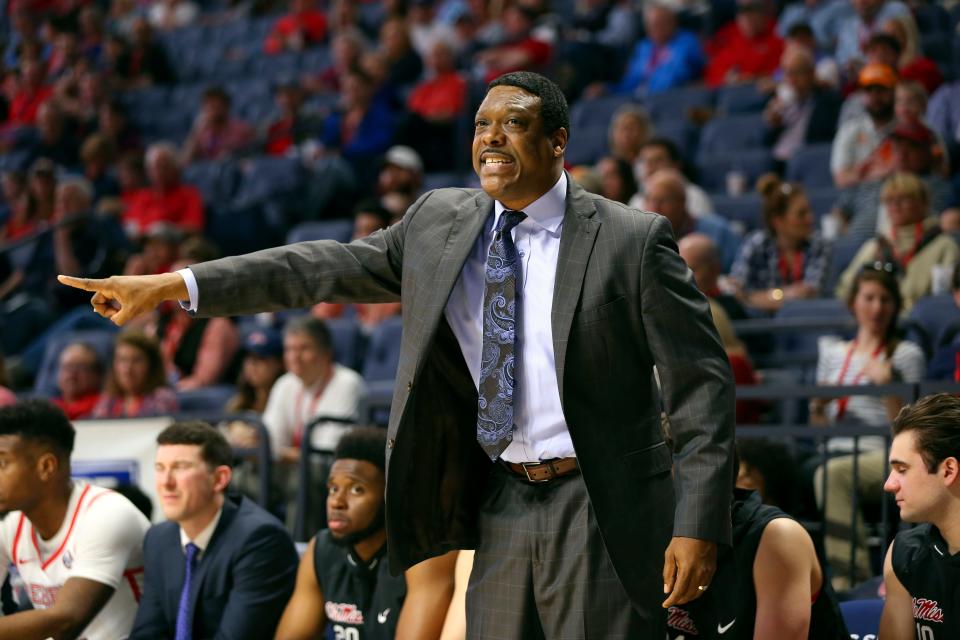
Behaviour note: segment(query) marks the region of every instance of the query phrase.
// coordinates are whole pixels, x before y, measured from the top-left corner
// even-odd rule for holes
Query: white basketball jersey
[[[48,540],[41,540],[32,524],[22,512],[10,512],[0,525],[0,581],[10,565],[15,565],[35,609],[52,608],[61,587],[72,577],[89,579],[113,587],[114,594],[79,637],[86,640],[113,640],[126,638],[132,628],[142,589],[143,561],[142,542],[150,523],[128,500],[116,492],[76,481],[64,520],[58,532]]]

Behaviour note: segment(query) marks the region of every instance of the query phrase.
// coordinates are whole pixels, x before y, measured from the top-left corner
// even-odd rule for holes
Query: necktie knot
[[[496,225],[495,230],[496,234],[507,234],[527,217],[523,211],[504,209]]]
[[[186,561],[192,565],[195,561],[199,552],[199,547],[190,541],[185,547],[186,553]]]

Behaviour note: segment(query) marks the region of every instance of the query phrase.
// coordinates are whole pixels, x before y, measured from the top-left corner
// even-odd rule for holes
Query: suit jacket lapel
[[[196,565],[192,579],[191,592],[192,609],[195,621],[198,612],[197,604],[202,584],[208,569],[213,563],[215,558],[224,546],[223,539],[227,530],[236,516],[239,509],[237,504],[229,497],[225,497],[220,519],[207,547],[202,554],[200,561]]]
[[[564,397],[564,371],[566,348],[572,322],[581,293],[585,271],[601,224],[595,218],[596,208],[584,190],[568,175],[568,192],[556,272],[551,319],[556,373],[561,402]]]

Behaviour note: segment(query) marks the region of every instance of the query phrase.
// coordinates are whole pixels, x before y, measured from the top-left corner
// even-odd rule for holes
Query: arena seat
[[[761,196],[753,191],[742,195],[732,195],[718,194],[711,196],[714,212],[721,217],[738,224],[746,233],[764,227]]]
[[[366,341],[359,324],[354,317],[343,317],[329,319],[324,321],[331,335],[334,359],[342,365],[358,371],[363,363],[364,348]]]
[[[707,191],[713,193],[722,193],[726,191],[727,181],[727,175],[734,170],[743,173],[747,190],[751,190],[757,179],[772,169],[772,159],[768,150],[764,149],[741,150],[735,153],[718,153],[698,157],[697,164],[700,170],[700,177],[699,184]]]
[[[765,142],[766,126],[761,114],[750,113],[713,118],[702,129],[697,154],[706,155],[728,153],[734,153],[740,150],[764,148]]]
[[[315,221],[301,223],[292,228],[286,236],[287,244],[313,240],[324,240],[329,239],[341,242],[349,242],[353,234],[354,221],[347,219],[341,220]]]
[[[402,329],[402,321],[400,317],[385,319],[373,329],[367,348],[362,372],[365,381],[387,381],[395,378],[399,362],[400,352],[400,341]]]
[[[787,163],[786,172],[786,179],[792,182],[797,182],[809,188],[830,187],[834,186],[832,174],[830,170],[831,143],[808,145],[798,149]]]
[[[236,392],[234,385],[214,385],[188,391],[178,391],[179,410],[183,413],[215,411],[223,410],[226,404]]]
[[[879,625],[884,603],[883,599],[871,599],[869,600],[855,600],[843,602],[839,604],[844,622],[852,638],[876,638],[879,631]]]
[[[712,107],[714,103],[714,92],[706,86],[694,86],[674,89],[649,96],[646,101],[647,108],[654,122],[666,121],[679,118],[687,118],[691,109]]]
[[[752,113],[762,111],[767,101],[769,96],[758,92],[756,83],[745,83],[718,88],[716,95],[716,105],[718,113],[727,114]]]
[[[941,346],[948,328],[960,322],[960,311],[951,294],[935,295],[920,297],[910,311],[908,317],[910,324],[907,329],[906,334],[907,338],[917,342],[924,350],[928,359],[932,356],[935,350]]]

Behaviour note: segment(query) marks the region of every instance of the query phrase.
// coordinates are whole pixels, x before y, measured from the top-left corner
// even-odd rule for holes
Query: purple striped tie
[[[193,614],[190,595],[193,573],[196,563],[199,548],[191,542],[186,545],[185,576],[180,598],[176,622],[176,631],[175,640],[192,640],[192,622]]]

